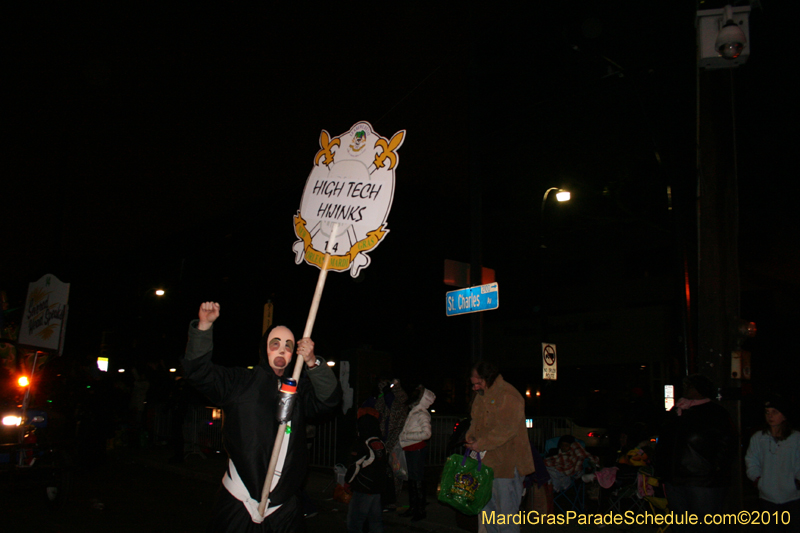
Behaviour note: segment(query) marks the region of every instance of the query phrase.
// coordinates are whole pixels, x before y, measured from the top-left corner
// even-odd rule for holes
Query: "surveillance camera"
[[[733,20],[729,20],[720,31],[715,42],[715,48],[722,57],[730,60],[738,58],[742,52],[747,40],[743,31]]]
[[[740,6],[734,7],[729,5],[724,8],[697,11],[697,47],[698,67],[705,69],[724,69],[737,67],[745,63],[752,52],[751,45],[749,41],[749,14],[751,10],[750,6]]]

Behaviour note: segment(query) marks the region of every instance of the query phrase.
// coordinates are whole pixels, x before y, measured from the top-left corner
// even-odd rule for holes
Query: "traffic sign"
[[[557,380],[557,358],[556,345],[549,343],[542,343],[543,377],[544,380]]]
[[[446,315],[451,316],[488,310],[497,309],[499,305],[499,299],[498,282],[452,291],[446,293]]]

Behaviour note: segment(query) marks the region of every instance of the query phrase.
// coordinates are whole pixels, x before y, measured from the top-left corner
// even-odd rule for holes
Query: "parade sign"
[[[405,130],[398,131],[390,140],[376,133],[368,122],[358,122],[346,133],[332,139],[325,129],[320,134],[319,149],[305,187],[299,212],[294,218],[295,233],[299,240],[293,244],[297,265],[304,261],[320,269],[316,288],[302,338],[310,338],[328,270],[349,271],[354,278],[372,262],[367,253],[378,246],[388,232],[387,220],[394,196],[394,170],[399,162],[397,151],[403,143]],[[279,426],[271,455],[258,509],[258,515],[263,518],[281,506],[268,507],[270,494],[280,477],[285,455],[281,458],[285,435],[291,433],[289,423],[296,394],[282,387],[280,393]],[[298,384],[304,366],[302,357],[297,356],[292,378]]]
[[[333,138],[323,129],[320,135],[320,148],[314,158],[314,165],[307,180],[298,214],[294,218],[295,233],[299,240],[293,244],[296,264],[304,261],[321,269],[329,240],[335,241],[327,269],[343,272],[349,270],[352,277],[357,277],[360,271],[368,266],[371,260],[368,254],[382,242],[388,232],[387,221],[394,195],[394,171],[398,164],[398,150],[404,141],[405,130],[398,131],[390,140],[376,133],[368,122],[358,122],[347,132]],[[335,226],[335,234],[331,235]]]
[[[58,351],[66,322],[67,306],[70,284],[61,282],[57,277],[51,274],[46,274],[36,282],[30,283],[24,309],[22,322],[17,343],[46,350]]]

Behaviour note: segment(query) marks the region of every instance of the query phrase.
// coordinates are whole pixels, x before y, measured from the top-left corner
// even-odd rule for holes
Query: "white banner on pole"
[[[62,332],[65,327],[67,306],[70,284],[61,282],[57,277],[51,274],[47,274],[35,282],[30,283],[26,300],[23,317],[18,340],[19,344],[46,350],[58,351],[62,340]]]

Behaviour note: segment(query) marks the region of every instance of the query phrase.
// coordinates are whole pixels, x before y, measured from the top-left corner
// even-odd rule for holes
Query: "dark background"
[[[469,317],[444,317],[443,259],[470,262],[473,217],[479,212],[482,264],[495,270],[502,294],[500,309],[484,313],[484,350],[518,386],[560,388],[559,399],[529,406],[533,413],[596,417],[635,386],[658,404],[661,386],[685,372],[686,333],[681,308],[686,266],[693,291],[697,282],[695,4],[608,1],[511,4],[348,5],[246,8],[207,4],[150,7],[129,3],[88,7],[10,8],[1,59],[5,79],[0,284],[15,307],[23,302],[28,283],[50,272],[72,285],[64,359],[89,362],[98,355],[104,331],[113,367],[154,359],[176,364],[185,343],[185,328],[202,300],[220,301],[223,315],[215,329],[218,361],[228,364],[254,364],[264,302],[275,302],[275,321],[302,331],[319,271],[293,262],[293,221],[322,129],[337,136],[364,119],[385,137],[407,130],[396,173],[396,191],[385,242],[371,254],[373,264],[357,279],[334,273],[329,276],[313,335],[321,355],[336,358],[348,350],[365,348],[390,354],[393,374],[449,392],[444,405],[461,410],[471,356]],[[790,16],[785,5],[754,3],[750,18],[752,54],[745,66],[716,75],[729,78],[735,103],[719,121],[736,125],[724,158],[736,157],[739,200],[739,247],[742,317],[757,322],[760,333],[746,344],[753,353],[753,397],[782,380],[790,386],[798,309],[798,241],[793,207],[798,188],[789,159],[796,136],[790,125],[796,115],[787,61]],[[559,383],[541,384],[540,342],[559,344]],[[574,199],[566,205],[540,200],[547,187],[569,188]],[[470,195],[470,174],[481,176],[480,205]],[[156,286],[168,290],[163,300],[151,295]],[[705,2],[700,8],[721,7],[725,3]]]

